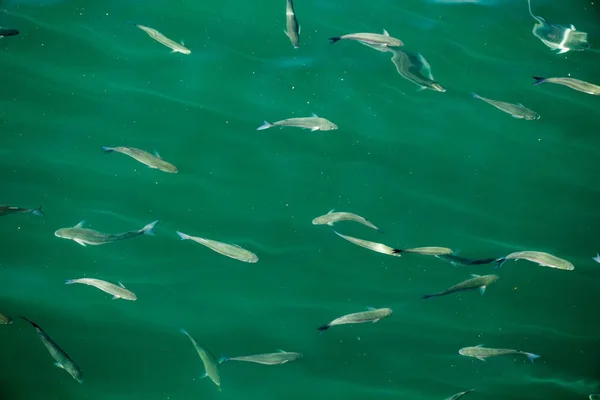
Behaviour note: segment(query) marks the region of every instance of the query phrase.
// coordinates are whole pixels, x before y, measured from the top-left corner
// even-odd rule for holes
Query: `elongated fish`
[[[482,276],[474,274],[471,274],[472,278],[455,285],[441,292],[433,294],[423,296],[424,300],[425,299],[442,296],[457,292],[466,290],[479,289],[481,294],[483,295],[487,287],[494,282],[499,278],[497,275],[486,275]]]
[[[10,317],[3,314],[0,314],[0,324],[6,325],[11,324],[13,323],[13,319]]]
[[[279,352],[273,353],[262,354],[245,356],[233,357],[224,357],[220,360],[221,362],[232,361],[241,361],[257,363],[267,365],[278,365],[282,364],[302,358],[302,354],[295,352],[287,352],[280,350]]]
[[[419,248],[399,249],[394,250],[395,254],[406,253],[404,252],[411,253],[415,253],[423,255],[434,255],[432,256],[447,255],[453,253],[452,249],[441,247],[417,247]]]
[[[203,245],[220,254],[245,262],[252,263],[256,263],[258,259],[257,255],[236,245],[229,244],[207,239],[188,235],[184,233],[177,231],[177,233],[182,240],[190,240]]]
[[[543,83],[553,83],[566,86],[575,90],[589,94],[594,95],[600,95],[600,86],[595,85],[587,82],[572,78],[564,77],[547,78],[539,77],[532,77],[536,80],[532,85],[539,85]]]
[[[163,160],[157,152],[155,156],[145,151],[136,148],[126,147],[106,147],[106,146],[102,148],[106,153],[115,152],[121,153],[131,157],[140,162],[146,165],[151,168],[170,173],[177,173],[178,169],[172,164]]]
[[[311,117],[291,118],[271,123],[264,121],[263,125],[259,126],[256,130],[263,130],[268,129],[275,126],[282,127],[296,127],[305,129],[309,129],[312,131],[318,131],[316,130],[324,131],[337,130],[338,126],[332,122],[324,118],[319,117],[313,113]]]
[[[0,216],[4,216],[12,214],[23,213],[31,213],[38,216],[45,216],[45,215],[42,211],[42,206],[36,209],[31,209],[18,207],[14,206],[4,205],[0,205]]]
[[[132,292],[125,288],[123,284],[119,282],[119,286],[113,284],[102,280],[89,278],[82,278],[76,279],[66,280],[65,284],[74,284],[79,283],[95,287],[109,294],[113,295],[113,299],[118,299],[133,300],[133,301],[137,300],[137,296]]]
[[[25,317],[20,317],[31,324],[36,330],[42,342],[45,346],[50,354],[56,361],[55,366],[63,369],[69,373],[72,377],[80,383],[83,383],[83,374],[81,370],[65,352],[44,332],[40,326]]]
[[[323,332],[331,327],[336,325],[351,324],[365,323],[370,322],[374,323],[379,321],[379,320],[389,316],[392,314],[392,310],[388,308],[375,309],[370,307],[368,311],[361,312],[349,314],[340,317],[335,319],[327,324],[323,325],[318,328],[319,334]]]
[[[400,251],[383,244],[369,241],[341,234],[334,230],[335,234],[357,245],[379,253],[395,256],[400,256]]]
[[[507,260],[513,259],[516,260],[521,259],[536,263],[542,266],[565,270],[574,270],[574,265],[568,261],[559,258],[547,253],[535,251],[524,251],[512,253],[504,257],[497,259],[495,268],[500,267]]]
[[[299,48],[299,44],[301,27],[298,23],[295,13],[293,2],[293,0],[286,0],[286,29],[284,32],[291,42],[294,48]]]
[[[524,355],[533,363],[535,359],[541,356],[535,354],[511,349],[504,349],[486,348],[482,346],[485,346],[481,344],[473,347],[466,347],[459,350],[459,354],[464,356],[476,358],[484,362],[486,358],[495,356],[512,355]]]
[[[470,389],[472,390],[469,390],[457,393],[445,399],[446,400],[457,400],[467,394],[475,391],[475,389]]]
[[[147,235],[154,236],[153,228],[160,222],[158,220],[144,226],[141,230],[115,234],[108,234],[89,229],[83,228],[85,221],[82,221],[73,227],[60,229],[55,232],[55,236],[61,238],[75,241],[77,243],[85,247],[87,245],[100,245],[110,243],[135,237],[142,235]]]
[[[436,255],[435,257],[448,262],[454,265],[476,265],[489,264],[495,262],[496,260],[495,258],[477,259],[471,259],[450,254],[444,255]]]
[[[393,53],[391,60],[395,66],[399,75],[419,86],[420,89],[428,89],[440,92],[445,92],[446,90],[441,84],[435,81],[431,71],[431,66],[421,54],[408,52],[398,49],[391,49],[387,50]]]
[[[333,226],[335,222],[344,221],[352,221],[357,222],[376,230],[382,232],[380,228],[377,227],[365,218],[355,214],[347,212],[337,212],[333,209],[326,214],[316,218],[312,220],[313,225],[322,225],[326,224],[329,226]]]
[[[192,52],[182,44],[176,42],[166,37],[161,33],[154,29],[138,24],[137,27],[145,32],[152,38],[158,42],[169,48],[174,52],[177,52],[188,55]]]
[[[14,36],[19,34],[19,31],[16,29],[4,28],[0,28],[0,38]]]
[[[181,332],[187,335],[200,357],[205,369],[205,373],[200,377],[203,378],[207,376],[221,389],[220,376],[218,368],[219,363],[211,353],[205,348],[197,343],[197,342],[185,329],[181,329]]]
[[[472,93],[473,98],[479,99],[493,106],[502,111],[511,115],[515,118],[529,120],[535,120],[540,118],[540,115],[533,111],[524,107],[523,105],[519,103],[515,104],[498,101],[485,98],[476,94],[477,93]]]
[[[403,46],[403,42],[396,38],[390,36],[388,32],[384,28],[383,34],[367,33],[356,33],[348,34],[336,37],[329,38],[331,44],[335,43],[341,40],[354,40],[362,43],[363,44],[382,46],[391,47],[398,47]]]

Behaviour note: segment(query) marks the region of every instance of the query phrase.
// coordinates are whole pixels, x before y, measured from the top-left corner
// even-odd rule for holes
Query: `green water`
[[[43,206],[47,216],[9,215],[0,220],[0,313],[35,320],[84,370],[82,386],[56,366],[31,326],[20,320],[1,328],[0,399],[262,399],[441,399],[473,387],[472,399],[582,399],[599,390],[597,288],[600,266],[591,259],[600,249],[597,234],[599,224],[600,99],[556,85],[532,86],[531,76],[570,76],[600,84],[598,52],[555,54],[530,33],[534,23],[523,0],[498,1],[492,6],[434,4],[422,1],[296,0],[296,14],[302,27],[300,49],[294,50],[284,33],[284,0],[158,1],[64,1],[39,4],[32,0],[3,2],[0,26],[20,29],[19,36],[0,39],[0,175],[2,186],[0,203],[29,207]],[[362,215],[384,229],[384,234],[348,221],[335,226],[342,233],[396,247],[445,246],[471,258],[499,257],[518,250],[544,250],[574,263],[574,272],[546,268],[524,261],[510,262],[494,272],[491,265],[456,267],[432,257],[407,255],[397,258],[371,252],[336,237],[327,226],[312,226],[311,220],[333,208]],[[326,38],[349,32],[380,32],[383,28],[426,57],[447,92],[417,91],[417,86],[399,77],[387,55],[346,40],[329,46]],[[264,353],[280,349],[304,353],[304,359],[280,366],[230,362],[221,366],[222,393],[209,379],[199,379],[203,366],[182,327],[219,357]],[[534,0],[533,11],[549,20],[587,31],[592,45],[600,40],[597,3]],[[137,229],[159,218],[156,237],[145,236],[111,244],[85,247],[53,236],[55,230],[86,220],[89,228],[112,233]],[[176,230],[243,246],[260,256],[257,264],[244,264],[177,237]],[[315,328],[341,315],[371,307],[392,307],[394,315],[377,323],[335,327],[317,337]],[[180,169],[177,175],[153,170],[119,153],[104,154],[101,146],[131,146],[157,152]],[[255,131],[261,123],[314,113],[338,124],[338,131],[314,132],[291,128]],[[439,291],[468,278],[471,273],[501,275],[482,297],[473,291],[424,301],[421,295]],[[542,356],[532,365],[523,357],[494,358],[484,362],[458,355],[460,347],[481,345],[525,350]],[[92,287],[63,283],[82,276],[122,283],[137,294],[138,301],[116,300]],[[472,97],[470,91],[494,99],[523,104],[542,115],[539,121],[520,121]],[[174,54],[128,22],[150,26],[192,49],[192,55]]]

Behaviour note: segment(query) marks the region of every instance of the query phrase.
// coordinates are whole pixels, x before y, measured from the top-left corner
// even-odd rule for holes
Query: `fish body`
[[[207,376],[220,388],[221,385],[220,380],[220,376],[218,367],[219,363],[211,353],[205,348],[197,343],[197,342],[185,329],[181,329],[181,332],[187,335],[200,357],[205,369],[205,374],[203,374],[202,378]]]
[[[0,325],[6,325],[11,324],[13,323],[13,319],[10,317],[3,314],[0,314]]]
[[[194,237],[178,231],[177,233],[181,240],[190,240],[203,245],[222,255],[245,262],[252,263],[256,263],[258,259],[257,255],[239,246],[198,237]]]
[[[448,255],[453,253],[452,249],[441,247],[420,247],[416,248],[413,248],[398,250],[399,253],[404,252],[421,254],[422,255],[431,255],[435,256],[444,255]]]
[[[291,42],[294,48],[299,48],[300,32],[301,29],[296,17],[293,2],[293,0],[286,0],[286,29],[284,32]]]
[[[5,205],[0,205],[0,217],[12,214],[25,213],[31,213],[38,216],[45,216],[45,215],[42,210],[42,209],[41,205],[39,208],[35,209],[22,208],[20,207]]]
[[[318,330],[320,334],[331,327],[336,325],[351,324],[366,323],[370,322],[374,323],[379,321],[381,319],[389,316],[392,314],[392,310],[389,308],[385,308],[377,309],[371,308],[367,311],[349,314],[340,317],[335,319],[327,324],[319,327]]]
[[[81,370],[65,352],[44,332],[40,326],[25,317],[21,317],[35,328],[42,342],[56,362],[56,366],[65,370],[76,380],[81,384],[83,381],[83,374]]]
[[[524,355],[533,363],[535,359],[541,357],[535,354],[511,349],[503,349],[487,348],[482,345],[471,347],[466,347],[459,350],[459,354],[467,357],[471,357],[476,358],[480,360],[485,361],[486,358],[490,357],[508,355]]]
[[[438,297],[465,290],[480,289],[481,294],[483,295],[487,287],[494,282],[499,278],[497,275],[485,275],[483,276],[472,274],[472,278],[455,285],[441,292],[429,295],[426,295],[422,298],[427,299],[433,297]]]
[[[113,299],[122,299],[136,301],[137,297],[134,293],[125,288],[123,284],[116,285],[102,280],[89,278],[82,278],[78,279],[67,280],[65,283],[68,284],[74,284],[78,283],[87,285],[92,286],[109,294],[113,295]]]
[[[235,357],[224,357],[222,361],[241,361],[257,363],[267,365],[278,365],[287,363],[287,362],[296,360],[302,357],[302,353],[280,351],[279,352],[273,353],[262,354],[245,356]]]
[[[330,43],[335,43],[340,40],[354,40],[366,44],[379,46],[392,47],[399,47],[403,46],[403,42],[396,38],[390,36],[388,32],[384,28],[383,34],[367,33],[354,33],[330,38]]]
[[[496,268],[500,267],[505,261],[513,259],[516,260],[521,259],[536,263],[542,266],[565,270],[574,270],[574,265],[568,261],[543,252],[533,251],[524,251],[512,253],[502,258],[496,260]]]
[[[446,400],[457,400],[464,396],[465,395],[474,391],[476,390],[474,389],[470,389],[472,390],[469,390],[457,393],[445,399]]]
[[[489,264],[495,262],[496,260],[495,258],[477,259],[471,259],[450,254],[444,255],[436,255],[436,257],[445,261],[449,262],[454,265],[474,265]]]
[[[312,131],[324,131],[337,130],[338,126],[332,122],[324,118],[320,118],[315,113],[311,117],[307,117],[291,118],[271,123],[264,121],[263,125],[257,128],[257,130],[263,130],[268,129],[272,127],[296,127],[305,129],[309,129]]]
[[[63,228],[56,231],[55,236],[65,239],[72,240],[85,247],[87,245],[100,245],[110,243],[135,237],[142,235],[147,235],[154,236],[153,228],[160,222],[157,220],[147,225],[140,230],[116,234],[108,234],[89,229],[83,228],[85,221],[82,221],[75,226],[70,228]]]
[[[333,226],[335,222],[346,221],[352,221],[357,222],[364,225],[381,232],[381,229],[376,226],[369,221],[365,218],[355,214],[347,212],[336,212],[333,209],[326,214],[316,218],[311,222],[315,225],[324,225]]]
[[[472,93],[473,98],[479,99],[491,105],[504,112],[509,114],[518,119],[533,120],[539,119],[540,115],[533,111],[524,107],[521,103],[515,104],[509,103],[488,99],[478,95],[474,93]]]
[[[388,49],[393,55],[391,59],[392,62],[395,66],[399,75],[417,85],[422,89],[428,89],[440,92],[445,92],[446,90],[441,84],[435,81],[431,71],[431,66],[421,54],[404,51],[400,49]]]
[[[348,241],[357,245],[379,253],[395,256],[401,256],[399,254],[402,250],[392,248],[386,245],[357,238],[341,234],[334,230],[334,233]]]
[[[172,164],[163,160],[158,153],[155,155],[140,149],[129,147],[108,147],[104,146],[103,149],[106,153],[115,152],[121,153],[133,158],[139,162],[151,168],[170,173],[177,173],[179,169]]]
[[[145,32],[152,38],[158,42],[169,48],[174,52],[177,52],[188,55],[192,52],[182,44],[176,42],[168,38],[161,33],[154,29],[141,25],[137,24],[136,27],[137,27]]]
[[[14,36],[19,34],[19,31],[16,29],[4,28],[0,28],[0,38]]]
[[[566,86],[575,90],[589,94],[594,95],[600,95],[600,86],[576,79],[572,78],[558,77],[552,78],[534,77],[535,80],[534,85],[538,85],[544,83],[553,83]]]

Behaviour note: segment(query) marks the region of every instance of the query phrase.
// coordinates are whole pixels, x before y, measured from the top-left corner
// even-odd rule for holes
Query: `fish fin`
[[[54,365],[59,368],[64,369],[64,367],[61,363],[57,362],[55,362]]]
[[[334,222],[330,221],[332,222],[328,222],[327,225],[330,226],[334,226]]]
[[[289,35],[285,29],[283,31],[285,35],[289,38]]]
[[[85,242],[84,242],[80,239],[73,239],[74,241],[84,247],[86,247],[87,246]]]
[[[372,311],[376,309],[377,308],[370,306],[365,307],[368,309],[366,310]]]
[[[317,125],[316,127],[311,128],[311,131],[318,131],[320,129]]]
[[[120,299],[120,296],[114,295],[112,298],[113,300]]]
[[[326,214],[330,214],[334,212],[335,210],[336,209],[332,209]]]
[[[476,277],[480,277],[480,275],[476,274],[471,274],[471,277],[476,278]]]
[[[191,236],[181,232],[177,231],[176,232],[178,236],[179,236],[181,240],[186,240],[191,238]]]
[[[105,146],[103,146],[102,149],[103,149],[105,153],[109,153],[114,151],[114,148],[109,147]]]
[[[301,25],[299,25],[298,27],[299,31],[298,29],[298,34],[301,34]]]
[[[380,319],[379,318],[372,321],[374,322],[371,323],[375,323],[379,321]]]
[[[486,290],[486,286],[484,286],[486,285],[482,286],[479,288],[481,295],[485,295],[484,294]]]
[[[329,37],[330,44],[336,43],[338,41],[342,39],[339,37],[331,37],[330,39]]]
[[[517,103],[517,106],[524,108],[525,108],[523,104],[521,103]]]
[[[401,253],[405,251],[401,249],[393,249],[392,251],[392,255],[393,254],[397,256],[401,256]]]
[[[479,344],[473,347],[478,347],[479,348],[484,347],[484,344]]]
[[[180,332],[188,336],[190,336],[188,332],[183,328],[182,329],[181,327]]]
[[[427,87],[423,86],[418,86],[420,87],[416,89],[417,92],[421,92],[427,89]]]
[[[153,230],[155,227],[159,222],[159,220],[157,220],[150,223],[143,227],[140,231],[142,234],[151,236],[155,236],[155,234]]]
[[[286,353],[286,351],[281,349],[276,349],[277,352],[282,353]]]
[[[275,125],[273,125],[266,121],[264,121],[264,123],[256,129],[259,130],[265,130],[274,126]]]
[[[313,112],[312,114],[311,112],[311,116],[315,118],[319,118],[317,114]]]
[[[65,284],[73,284],[77,283],[77,279],[69,279],[71,280],[67,280],[66,279]]]
[[[118,282],[119,286],[123,288],[126,288],[123,284],[122,282]]]
[[[204,372],[203,374],[198,377],[201,379],[203,379],[207,377],[208,376],[207,372]]]
[[[156,157],[162,160],[162,158],[158,152],[159,151],[155,151],[154,153]]]
[[[317,328],[319,332],[317,333],[319,334],[323,333],[325,331],[330,328],[330,325],[328,324],[324,325],[323,325],[318,328]]]
[[[384,36],[388,36],[389,37],[390,35],[386,29],[383,29],[383,34]]]
[[[87,221],[83,220],[81,221],[73,227],[76,228],[82,228],[86,222]]]
[[[423,299],[427,299],[437,296],[435,295],[426,295],[422,296]]]
[[[531,363],[534,363],[534,360],[541,357],[541,356],[536,354],[530,353],[525,353]]]
[[[218,360],[218,364],[221,364],[230,360],[230,357],[226,356],[220,356]]]
[[[476,357],[474,357],[482,361],[486,361],[484,357],[478,356]]]
[[[574,25],[572,24],[569,25],[569,26],[571,30],[576,31],[576,29]]]
[[[169,52],[171,53],[176,53],[176,49],[175,51],[174,49]]]
[[[494,269],[497,269],[501,267],[506,260],[506,258],[500,258],[494,261],[495,263]]]
[[[558,54],[562,54],[567,52],[571,50],[568,48],[563,48],[561,49],[556,53]]]
[[[32,212],[33,214],[39,216],[43,216],[41,217],[45,216],[44,212],[42,210],[42,206],[39,207],[39,208],[32,210]]]
[[[428,78],[433,81],[435,79],[434,78],[431,72],[431,67],[429,63],[424,57],[422,54],[418,53],[416,55],[417,59],[418,58],[422,65],[420,72]]]
[[[542,77],[534,77],[532,78],[536,81],[532,84],[535,86],[545,82],[546,79]]]
[[[473,92],[471,92],[472,97],[476,99],[480,99],[481,97],[477,94]]]

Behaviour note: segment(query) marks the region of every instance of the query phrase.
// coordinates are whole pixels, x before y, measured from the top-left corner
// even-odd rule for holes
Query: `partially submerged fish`
[[[11,324],[13,323],[13,319],[10,317],[3,314],[0,314],[0,324],[5,325]]]
[[[521,259],[536,263],[542,266],[565,270],[574,270],[574,265],[568,261],[543,252],[533,251],[523,251],[512,253],[504,257],[497,259],[495,269],[501,266],[505,261],[513,259],[516,260]]]
[[[488,285],[489,285],[496,281],[499,277],[496,275],[486,275],[482,276],[474,274],[471,274],[472,278],[455,285],[441,292],[433,294],[423,296],[424,300],[425,299],[442,296],[457,292],[466,290],[479,289],[481,294],[483,295]]]
[[[293,0],[287,0],[286,5],[286,30],[283,31],[288,36],[293,46],[296,50],[299,46],[299,37],[301,29],[296,17],[293,2]]]
[[[431,72],[431,66],[423,56],[419,53],[413,53],[404,51],[400,49],[390,49],[387,50],[393,53],[391,60],[395,66],[399,75],[419,86],[420,90],[427,89],[440,92],[445,92],[446,90],[440,83],[436,82]]]
[[[164,172],[173,173],[177,173],[179,169],[172,164],[163,160],[157,152],[155,155],[140,149],[129,147],[108,147],[104,146],[103,149],[106,153],[115,152],[121,153],[131,157],[140,162],[146,165],[151,168],[160,170]]]
[[[42,342],[45,346],[50,354],[56,361],[54,365],[65,370],[76,380],[81,384],[83,381],[83,375],[81,370],[63,350],[44,332],[40,326],[25,317],[20,317],[31,324],[36,330]]]
[[[515,104],[498,101],[485,98],[476,94],[477,93],[472,93],[473,98],[479,99],[493,106],[502,111],[511,115],[515,118],[529,120],[535,120],[540,118],[540,115],[533,111],[524,107],[523,105],[519,103]]]
[[[398,47],[403,46],[403,42],[396,38],[390,36],[388,32],[384,28],[383,34],[367,33],[356,33],[348,34],[336,37],[329,38],[331,44],[332,44],[340,40],[355,40],[364,44],[375,45],[379,46],[392,47]]]
[[[200,357],[205,369],[205,373],[201,375],[201,379],[207,376],[220,388],[220,376],[218,368],[219,363],[211,353],[205,348],[197,343],[197,342],[185,329],[181,329],[181,332],[187,335]]]
[[[244,262],[252,263],[256,263],[258,259],[257,255],[239,246],[220,242],[203,238],[191,236],[181,232],[177,231],[177,233],[182,240],[191,240],[205,246],[218,253]]]
[[[142,25],[136,24],[136,28],[137,27],[145,32],[152,38],[158,42],[171,49],[173,53],[177,52],[188,55],[192,52],[182,44],[178,43],[166,37],[161,33],[154,29]]]
[[[474,389],[470,389],[472,390],[469,390],[457,393],[445,399],[446,400],[457,400],[464,396],[465,395],[474,391],[476,390]]]
[[[484,362],[486,358],[495,356],[512,355],[524,355],[533,363],[535,359],[541,357],[535,354],[511,349],[504,349],[486,348],[482,345],[478,345],[473,347],[466,347],[459,350],[459,354],[464,356],[476,358]]]
[[[312,131],[318,131],[316,130],[324,131],[337,130],[338,126],[332,122],[324,118],[319,117],[313,113],[311,117],[306,117],[292,118],[286,119],[272,123],[264,121],[263,125],[259,126],[256,130],[264,130],[273,127],[296,127],[305,129],[309,129]]]
[[[383,244],[369,241],[349,236],[341,234],[334,230],[335,234],[357,245],[379,253],[395,256],[399,256],[401,251],[402,250],[395,249]]]
[[[133,300],[133,301],[137,300],[137,296],[132,292],[125,287],[120,281],[118,286],[108,282],[102,280],[89,278],[81,278],[79,279],[72,279],[65,282],[67,284],[74,284],[78,283],[87,285],[92,286],[109,294],[113,295],[113,299],[118,299]]]
[[[329,226],[333,226],[335,222],[346,221],[352,221],[357,222],[376,230],[382,232],[380,228],[377,227],[365,218],[355,214],[347,212],[337,212],[333,209],[326,214],[316,218],[312,220],[313,225],[321,225],[325,224]]]
[[[20,32],[16,29],[4,28],[0,28],[0,38],[18,35],[19,33]]]
[[[36,209],[31,209],[5,205],[0,205],[0,216],[4,216],[12,214],[23,213],[31,213],[38,216],[45,216],[45,215],[42,211],[42,206]]]
[[[453,253],[452,249],[441,247],[417,247],[419,248],[399,249],[395,249],[394,252],[395,254],[406,253],[415,253],[423,255],[430,255],[435,256],[444,255],[448,255]]]
[[[496,260],[495,258],[477,259],[471,259],[450,254],[444,255],[436,255],[435,257],[445,261],[449,262],[454,265],[474,265],[489,264],[495,262]]]
[[[553,83],[563,85],[578,91],[593,95],[600,95],[600,86],[595,85],[587,82],[572,78],[564,77],[547,78],[539,77],[532,77],[536,80],[532,85],[539,85],[543,83]]]
[[[361,312],[349,314],[340,317],[335,319],[327,324],[323,325],[318,328],[319,334],[333,326],[337,325],[350,324],[354,324],[371,322],[373,323],[377,322],[381,319],[389,316],[392,314],[392,310],[389,308],[385,308],[377,309],[370,307],[368,311]]]
[[[239,361],[252,362],[267,365],[275,365],[284,364],[290,361],[296,360],[302,357],[302,353],[292,352],[287,352],[280,350],[279,352],[273,353],[262,354],[245,356],[233,357],[222,357],[220,362],[233,361]]]
[[[153,228],[160,222],[157,220],[145,226],[141,230],[115,234],[108,234],[89,229],[83,228],[85,221],[82,221],[73,227],[60,229],[55,232],[55,236],[61,238],[75,241],[77,243],[85,247],[87,245],[100,245],[110,243],[135,237],[142,235],[147,235],[154,236]]]

